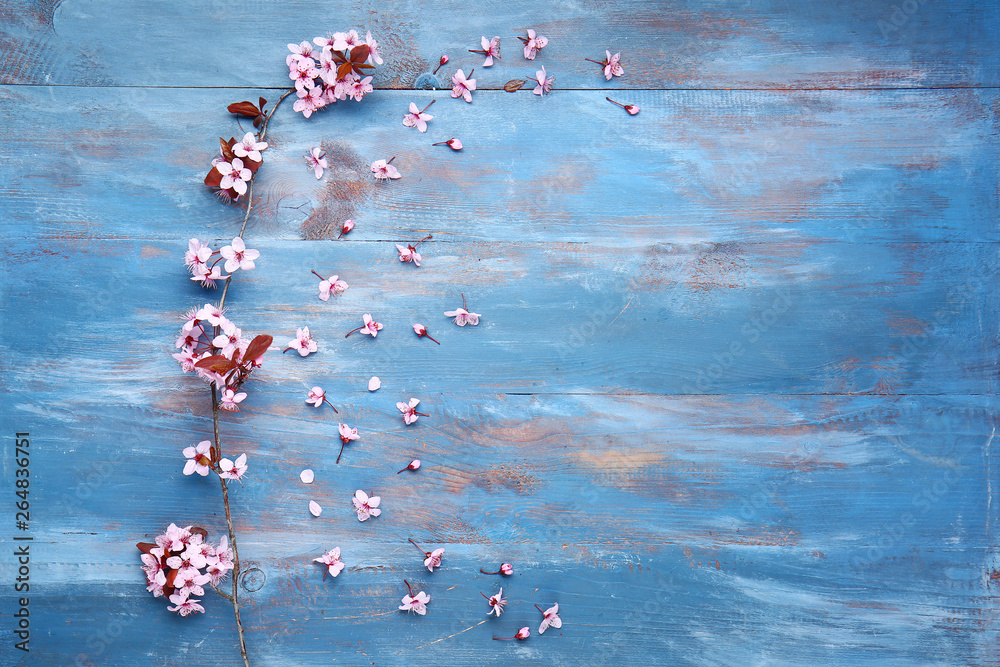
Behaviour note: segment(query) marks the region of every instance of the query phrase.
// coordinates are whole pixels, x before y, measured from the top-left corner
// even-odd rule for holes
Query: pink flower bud
[[[530,631],[529,627],[525,626],[518,631],[515,636],[517,640],[523,640],[529,637]]]
[[[446,55],[442,55],[440,59],[439,65],[433,70],[432,74],[436,74],[439,69],[443,66],[449,62],[449,57]]]
[[[338,238],[339,238],[348,233],[353,229],[355,225],[354,221],[349,219],[345,221],[342,225],[342,230]]]
[[[417,470],[420,468],[421,464],[420,460],[414,459],[407,466],[396,473],[399,474],[407,470]]]
[[[512,564],[508,563],[504,563],[501,565],[500,572],[504,575],[511,575],[513,572],[513,568]]]

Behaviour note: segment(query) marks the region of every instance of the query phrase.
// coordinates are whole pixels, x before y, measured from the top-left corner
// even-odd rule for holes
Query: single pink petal
[[[377,376],[373,376],[368,383],[368,389],[371,393],[377,390],[381,387],[381,380]]]
[[[314,474],[313,470],[309,469],[305,469],[300,472],[300,479],[303,483],[307,484],[311,484],[314,480]]]
[[[319,517],[322,513],[322,509],[319,504],[311,500],[309,503],[309,510],[311,514],[315,517]]]

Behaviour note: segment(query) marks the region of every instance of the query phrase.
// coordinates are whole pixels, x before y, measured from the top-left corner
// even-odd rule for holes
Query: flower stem
[[[436,100],[432,99],[424,108],[420,113],[424,113]]]
[[[231,603],[233,607],[238,634],[241,655],[243,659],[245,667],[249,667],[249,663],[241,618],[238,596],[238,579],[240,571],[240,564],[236,538],[230,507],[227,484],[225,479],[220,477],[229,541],[233,552],[232,589]],[[216,384],[214,382],[210,385],[212,400],[214,439],[217,452],[221,455],[221,444],[219,432],[219,409]]]
[[[426,552],[415,543],[412,539],[413,538],[408,538],[408,541],[412,544],[426,557],[430,557],[430,553]]]

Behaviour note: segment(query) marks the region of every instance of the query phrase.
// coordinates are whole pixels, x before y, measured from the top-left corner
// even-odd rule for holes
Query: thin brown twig
[[[232,594],[228,594],[212,584],[218,593],[228,600],[233,606],[241,654],[245,667],[250,667],[241,617],[238,593],[238,580],[240,572],[240,563],[236,537],[232,517],[226,480],[220,477],[229,541],[233,553]],[[219,430],[219,407],[217,394],[218,388],[214,381],[210,387],[212,403],[214,439],[217,458],[221,458],[222,454],[221,440]],[[238,236],[243,237],[253,206],[253,191],[256,177],[250,183],[247,194],[247,202],[245,216]],[[295,90],[291,89],[279,98],[266,115],[259,137],[261,141],[266,133],[269,120],[282,101]],[[223,310],[231,280],[231,275],[226,280],[218,308]]]

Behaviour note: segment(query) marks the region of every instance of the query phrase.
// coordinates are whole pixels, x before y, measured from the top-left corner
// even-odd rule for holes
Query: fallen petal
[[[310,501],[309,506],[310,513],[315,517],[319,517],[322,513],[322,509],[319,504],[314,501]]]
[[[378,390],[381,386],[381,380],[377,376],[373,376],[368,383],[368,390],[372,392]]]
[[[312,483],[314,480],[314,474],[313,470],[309,469],[305,469],[300,472],[300,479],[303,483],[308,484]]]

